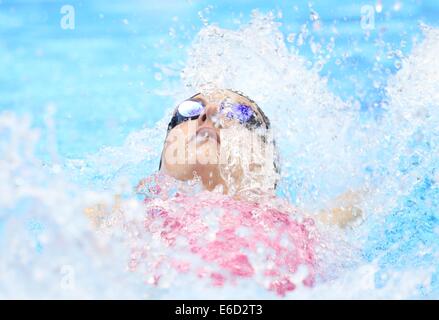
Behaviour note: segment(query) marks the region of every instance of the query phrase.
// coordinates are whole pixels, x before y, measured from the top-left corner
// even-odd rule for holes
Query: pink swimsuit
[[[153,264],[149,263],[149,270],[154,278],[154,284],[159,284],[164,263],[181,273],[194,272],[199,278],[210,279],[213,286],[223,286],[228,280],[232,283],[239,278],[248,278],[263,279],[264,286],[282,296],[295,289],[294,275],[300,266],[305,266],[308,274],[301,279],[303,285],[312,286],[315,278],[315,261],[314,246],[316,241],[314,221],[308,218],[298,223],[299,213],[284,201],[276,200],[277,206],[267,203],[259,203],[233,199],[218,193],[203,191],[193,196],[177,193],[164,201],[158,197],[145,199],[146,211],[144,222],[144,231],[151,234],[166,247],[179,252],[184,251],[201,259],[204,263],[196,263],[186,256],[170,254],[162,256]],[[134,254],[130,266],[135,271],[142,257],[148,259],[148,250],[143,250],[141,254]],[[156,195],[161,192],[160,186],[149,186],[149,191]]]

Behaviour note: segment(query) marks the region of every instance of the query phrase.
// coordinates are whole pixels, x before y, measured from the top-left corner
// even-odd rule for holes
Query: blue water
[[[10,111],[19,116],[30,115],[33,128],[38,128],[42,135],[36,151],[37,158],[48,164],[58,163],[62,165],[71,159],[84,159],[99,152],[102,148],[122,146],[130,134],[145,128],[152,128],[176,101],[172,91],[179,91],[181,69],[185,66],[192,43],[198,32],[207,24],[235,30],[250,21],[252,11],[273,12],[286,39],[294,32],[295,38],[286,42],[288,47],[306,60],[306,67],[313,69],[322,57],[314,53],[312,43],[322,45],[328,55],[328,60],[317,74],[327,79],[329,91],[344,101],[359,105],[361,117],[379,119],[385,111],[383,107],[387,99],[386,87],[388,79],[399,71],[401,59],[410,55],[414,46],[423,39],[420,23],[439,28],[439,2],[434,0],[382,1],[382,10],[378,10],[379,1],[351,1],[343,4],[339,1],[198,1],[194,0],[150,1],[68,1],[76,10],[75,30],[65,30],[60,27],[61,9],[66,1],[0,0],[0,113]],[[414,297],[439,298],[438,262],[439,242],[439,193],[437,184],[434,180],[437,161],[433,159],[428,169],[408,195],[397,198],[397,205],[384,217],[371,217],[369,224],[381,224],[382,228],[371,228],[364,240],[361,256],[367,262],[377,261],[378,269],[374,276],[375,289],[385,288],[389,273],[417,268],[431,269],[431,279],[419,289],[422,294]],[[375,28],[368,33],[360,27],[361,7],[368,4],[375,6]],[[400,170],[402,174],[418,166],[417,159],[401,159]],[[26,226],[31,229],[31,238],[43,228],[36,220]],[[1,218],[15,209],[0,208],[0,236],[4,227]],[[299,44],[297,38],[304,25],[308,31],[304,44]],[[313,27],[312,12],[317,13],[322,26],[319,30]],[[145,174],[151,173],[155,164],[148,164]],[[36,251],[42,251],[42,245],[35,239]],[[0,130],[0,137],[8,138]],[[17,214],[24,210],[16,207]],[[332,37],[335,45],[330,46]]]
[[[0,5],[0,110],[13,110],[19,113],[31,112],[36,123],[42,126],[45,110],[49,104],[55,105],[58,131],[56,142],[60,155],[75,158],[94,152],[104,145],[120,144],[128,133],[145,126],[151,126],[163,116],[163,110],[174,103],[173,97],[157,95],[155,91],[166,88],[167,84],[178,79],[179,73],[163,76],[163,80],[156,80],[154,76],[160,71],[158,66],[169,64],[181,67],[185,60],[188,46],[203,25],[198,12],[211,7],[205,15],[209,22],[227,28],[237,28],[238,19],[241,23],[248,22],[252,9],[282,11],[282,31],[287,35],[291,32],[298,33],[302,25],[309,23],[310,10],[308,1],[223,1],[216,3],[205,1],[168,1],[159,5],[153,1],[69,1],[76,9],[75,30],[63,30],[60,26],[62,1],[11,1],[3,0]],[[316,42],[328,43],[333,34],[331,28],[336,25],[338,32],[333,56],[320,73],[329,78],[329,86],[337,94],[345,99],[360,99],[363,108],[373,108],[382,98],[382,88],[374,88],[372,80],[384,82],[389,73],[395,73],[394,59],[386,57],[388,49],[401,50],[404,55],[410,52],[413,37],[421,37],[418,25],[420,21],[433,26],[438,24],[439,4],[435,1],[414,1],[403,1],[399,11],[392,10],[395,1],[383,1],[383,12],[376,15],[376,27],[367,40],[360,24],[360,10],[365,1],[354,1],[350,4],[341,4],[336,1],[320,1],[310,2],[324,24],[318,32],[309,27],[310,37],[315,37]],[[312,61],[317,59],[306,44],[297,48],[300,54]],[[382,61],[374,71],[375,55],[380,55]],[[169,34],[172,27],[175,31],[175,37]],[[337,66],[336,59],[342,59],[342,63]],[[383,40],[385,47],[376,43]]]

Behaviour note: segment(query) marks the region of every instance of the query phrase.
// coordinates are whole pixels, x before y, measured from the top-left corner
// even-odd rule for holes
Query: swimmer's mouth
[[[211,139],[215,140],[219,145],[220,141],[220,137],[219,136],[214,129],[207,127],[201,127],[196,131],[196,135],[193,137],[196,138],[197,142],[203,142],[207,140],[207,139]]]

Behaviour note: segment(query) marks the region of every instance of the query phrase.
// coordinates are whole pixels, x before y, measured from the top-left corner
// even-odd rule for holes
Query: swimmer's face
[[[201,179],[206,189],[211,190],[220,185],[224,186],[224,192],[227,192],[228,187],[221,169],[228,165],[228,158],[224,151],[225,145],[230,144],[232,139],[239,141],[244,145],[249,145],[251,139],[248,134],[259,128],[269,128],[265,118],[255,103],[240,95],[228,90],[219,90],[206,94],[198,94],[181,103],[174,112],[165,142],[161,160],[161,170],[179,180],[190,180],[197,176]],[[232,170],[233,179],[237,181],[241,179],[242,170]]]

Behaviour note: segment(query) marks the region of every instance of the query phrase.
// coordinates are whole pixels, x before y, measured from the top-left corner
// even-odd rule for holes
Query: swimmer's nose
[[[208,104],[203,110],[198,119],[198,126],[210,126],[214,127],[213,117],[218,113],[218,106],[214,104]]]

